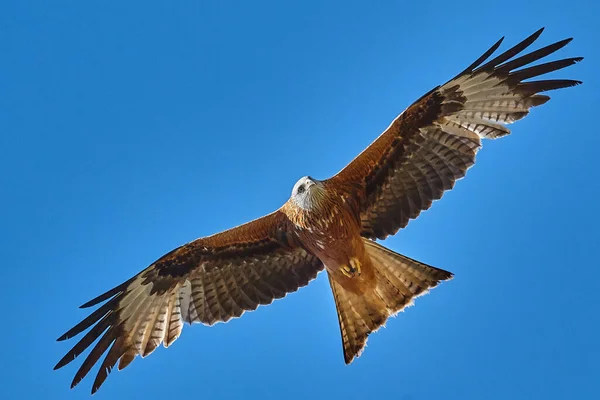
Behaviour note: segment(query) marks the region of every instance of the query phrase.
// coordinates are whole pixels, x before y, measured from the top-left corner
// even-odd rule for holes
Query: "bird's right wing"
[[[289,220],[280,210],[264,217],[215,235],[193,241],[170,252],[131,279],[86,303],[81,308],[90,307],[105,302],[86,318],[59,338],[59,342],[68,339],[91,327],[87,333],[58,363],[54,369],[61,368],[72,361],[99,338],[73,379],[71,388],[79,383],[108,348],[108,352],[101,365],[92,389],[92,394],[100,387],[118,360],[120,369],[124,368],[138,355],[144,357],[152,353],[162,342],[166,348],[179,337],[184,323],[199,322],[210,325],[240,316],[246,311],[255,309],[298,289],[311,281],[324,266],[319,260],[299,246],[294,235],[288,229]]]
[[[482,139],[494,139],[511,133],[505,125],[525,117],[531,108],[545,103],[550,97],[538,93],[576,85],[579,81],[559,79],[528,81],[542,75],[571,65],[582,59],[581,57],[563,59],[533,66],[529,65],[553,53],[569,43],[571,39],[566,39],[521,56],[516,57],[537,39],[543,30],[539,30],[528,38],[484,64],[500,45],[502,39],[456,77],[427,93],[400,114],[378,138],[346,167],[329,180],[335,184],[358,188],[357,196],[361,199],[362,236],[372,239],[383,239],[407,225],[410,219],[415,218],[454,185],[455,181],[465,176],[467,169],[473,165]]]

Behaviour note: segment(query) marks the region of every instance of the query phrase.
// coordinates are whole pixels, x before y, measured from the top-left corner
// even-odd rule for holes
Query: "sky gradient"
[[[68,387],[83,358],[56,372],[51,368],[77,340],[58,343],[54,340],[89,313],[76,307],[132,276],[172,248],[271,212],[286,201],[296,180],[306,174],[322,180],[334,174],[374,140],[392,119],[421,95],[461,71],[503,35],[505,49],[546,25],[537,47],[571,36],[576,39],[554,57],[585,56],[585,61],[551,76],[583,80],[584,85],[551,93],[552,100],[512,126],[512,136],[485,144],[475,166],[451,192],[384,245],[408,256],[455,273],[455,279],[440,285],[370,338],[365,354],[350,366],[344,365],[339,329],[332,296],[324,273],[306,288],[227,324],[186,326],[177,343],[110,375],[95,399],[165,398],[232,399],[375,398],[406,399],[557,399],[593,397],[600,374],[598,247],[598,203],[597,151],[600,140],[597,121],[600,5],[592,1],[553,1],[522,3],[515,9],[503,2],[376,2],[355,2],[203,1],[53,2],[8,0],[0,4],[0,193],[0,248],[4,286],[0,299],[6,307],[0,369],[2,399],[88,399],[93,380],[90,376],[71,392]]]

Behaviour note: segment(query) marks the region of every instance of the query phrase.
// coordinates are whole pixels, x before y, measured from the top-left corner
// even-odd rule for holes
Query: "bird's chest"
[[[333,207],[326,213],[320,215],[308,216],[302,223],[296,225],[297,233],[304,246],[317,256],[327,266],[333,266],[346,263],[356,252],[356,247],[362,244],[360,237],[360,228],[356,219],[347,210],[341,207]]]

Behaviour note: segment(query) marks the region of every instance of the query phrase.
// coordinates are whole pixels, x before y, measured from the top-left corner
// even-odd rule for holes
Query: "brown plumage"
[[[572,80],[526,80],[572,65],[582,58],[571,58],[528,66],[566,45],[570,38],[521,56],[516,57],[539,37],[540,31],[483,65],[499,46],[502,39],[456,77],[428,92],[397,117],[382,135],[338,174],[323,182],[306,176],[295,184],[291,198],[280,209],[264,217],[215,235],[195,240],[168,253],[131,279],[86,303],[83,308],[99,305],[90,315],[58,339],[63,341],[90,329],[58,363],[56,369],[68,364],[99,338],[72,380],[73,388],[105,354],[91,392],[98,390],[117,361],[119,369],[126,367],[137,355],[148,356],[162,343],[167,347],[179,337],[184,323],[200,322],[208,325],[226,321],[286,295],[307,284],[325,267],[337,307],[346,364],[350,363],[363,349],[369,334],[378,329],[386,320],[443,280],[451,279],[452,274],[416,261],[385,248],[374,241],[394,234],[453,186],[473,164],[482,139],[503,137],[511,132],[504,126],[524,117],[530,108],[546,103],[550,97],[538,93],[580,84]]]

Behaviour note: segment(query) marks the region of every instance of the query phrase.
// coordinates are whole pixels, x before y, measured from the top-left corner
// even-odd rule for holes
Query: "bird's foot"
[[[341,273],[350,278],[352,278],[357,275],[360,276],[361,274],[361,264],[359,260],[358,259],[353,257],[349,261],[349,265],[343,265],[341,268]]]

